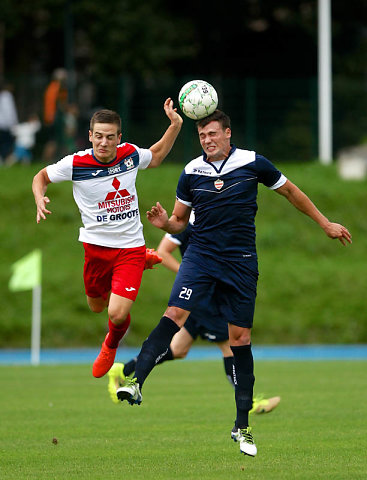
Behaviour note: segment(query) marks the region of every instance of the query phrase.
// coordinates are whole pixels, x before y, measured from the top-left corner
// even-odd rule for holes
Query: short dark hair
[[[199,128],[203,128],[211,122],[214,121],[218,121],[221,125],[223,129],[224,130],[228,128],[231,129],[231,121],[229,116],[217,108],[212,114],[197,121],[196,124],[197,129]]]
[[[95,112],[92,117],[90,121],[90,130],[93,131],[94,125],[97,123],[102,123],[115,124],[118,128],[118,132],[116,133],[120,134],[121,132],[121,118],[118,113],[114,111],[106,109],[102,109]]]

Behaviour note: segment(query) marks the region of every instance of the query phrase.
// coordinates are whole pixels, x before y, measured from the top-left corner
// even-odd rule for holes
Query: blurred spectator
[[[62,146],[62,150],[61,154],[66,155],[76,151],[78,148],[77,142],[78,124],[78,119],[79,111],[77,105],[73,104],[68,104],[65,109],[64,122],[64,131]]]
[[[4,82],[5,81],[0,81],[0,163],[2,163],[13,150],[14,144],[14,138],[11,132],[11,128],[18,123],[18,118],[17,111],[12,91],[13,89],[11,85]]]
[[[12,154],[6,159],[6,165],[10,166],[17,162],[21,162],[28,165],[32,159],[32,149],[34,148],[36,141],[36,133],[41,129],[41,124],[37,115],[34,114],[29,116],[27,121],[16,125],[11,128],[11,131],[15,138],[15,148]]]
[[[45,91],[44,98],[44,116],[43,120],[44,126],[44,133],[46,137],[46,142],[43,151],[43,160],[47,163],[52,162],[58,153],[58,149],[62,140],[63,135],[64,111],[67,104],[67,100],[68,96],[67,91],[67,71],[62,68],[58,68],[53,73],[52,79]]]

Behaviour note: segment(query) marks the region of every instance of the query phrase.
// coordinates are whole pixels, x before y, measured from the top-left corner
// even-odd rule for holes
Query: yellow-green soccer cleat
[[[117,391],[123,384],[125,380],[125,376],[123,372],[124,368],[124,364],[120,363],[114,363],[108,373],[108,390],[111,400],[116,404],[120,403],[117,397]]]
[[[123,386],[117,390],[117,397],[120,401],[127,400],[130,405],[134,405],[135,404],[140,405],[142,402],[142,397],[137,379],[132,377],[127,376]]]
[[[271,412],[279,403],[281,399],[279,396],[272,397],[268,398],[263,398],[263,396],[256,396],[253,400],[253,407],[250,411],[249,413],[257,413],[255,414],[267,413]]]
[[[241,429],[234,426],[231,432],[231,437],[235,442],[239,442],[240,446],[240,452],[244,454],[252,457],[256,456],[257,452],[257,448],[253,438],[252,431],[252,427],[248,427]]]

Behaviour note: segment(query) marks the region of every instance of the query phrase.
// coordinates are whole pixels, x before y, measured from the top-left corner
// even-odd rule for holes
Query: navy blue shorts
[[[195,309],[189,316],[185,323],[185,328],[195,340],[199,335],[202,339],[214,342],[223,342],[228,340],[228,324],[225,318],[222,317],[219,311],[215,298],[207,297],[201,297],[199,304],[195,305]]]
[[[211,342],[223,342],[227,341],[229,337],[228,332],[228,324],[220,317],[216,317],[212,318],[206,317],[203,319],[197,315],[195,310],[195,313],[191,313],[184,325],[184,327],[188,332],[194,340],[199,336],[204,340],[207,340]]]
[[[219,259],[203,253],[199,253],[189,246],[186,251],[172,289],[168,304],[195,313],[195,307],[200,305],[203,298],[210,298],[215,301],[220,315],[226,322],[240,327],[251,328],[253,324],[253,320],[257,288],[258,271],[256,258],[237,258],[231,261]]]

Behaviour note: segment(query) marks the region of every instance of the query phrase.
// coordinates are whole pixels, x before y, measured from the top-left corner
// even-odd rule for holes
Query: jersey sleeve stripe
[[[182,242],[176,238],[171,235],[173,234],[167,233],[165,234],[165,238],[166,238],[173,243],[179,246]]]
[[[192,207],[192,203],[188,201],[185,201],[181,199],[178,197],[176,197],[177,201],[178,201],[183,204],[191,208]]]
[[[278,189],[286,183],[287,179],[282,173],[279,179],[273,186],[269,187],[272,190]]]

